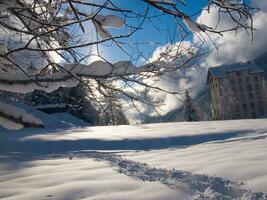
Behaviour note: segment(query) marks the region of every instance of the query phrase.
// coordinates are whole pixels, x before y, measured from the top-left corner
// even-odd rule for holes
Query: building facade
[[[218,120],[245,119],[254,118],[258,118],[262,117],[267,114],[267,108],[266,87],[265,83],[264,72],[262,68],[254,63],[247,62],[249,63],[240,63],[232,65],[223,66],[211,68],[209,69],[208,74],[207,80],[210,90],[212,102],[212,115],[213,119]]]

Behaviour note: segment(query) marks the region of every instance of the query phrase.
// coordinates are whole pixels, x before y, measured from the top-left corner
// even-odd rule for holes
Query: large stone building
[[[264,116],[267,112],[267,107],[266,88],[264,74],[264,70],[260,66],[256,64],[251,62],[241,63],[230,65],[226,65],[218,67],[210,68],[208,74],[207,81],[210,89],[212,102],[212,113],[213,119],[218,120],[238,119],[259,118]]]

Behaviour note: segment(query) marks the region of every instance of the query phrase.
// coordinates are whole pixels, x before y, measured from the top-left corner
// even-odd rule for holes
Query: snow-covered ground
[[[125,175],[118,173],[103,162],[99,162],[89,158],[87,159],[81,159],[77,158],[71,160],[60,158],[58,159],[51,159],[27,161],[15,161],[3,163],[0,164],[1,173],[0,190],[0,199],[12,199],[16,200],[21,199],[26,200],[49,199],[65,200],[88,199],[112,199],[116,200],[125,199],[157,199],[155,200],[167,199],[176,200],[177,195],[181,195],[182,194],[161,184],[153,182],[149,183],[139,181]],[[189,196],[184,193],[184,197]]]
[[[91,127],[83,128],[65,127],[45,129],[26,129],[18,131],[8,131],[0,130],[0,199],[74,199],[104,200],[153,199],[216,199],[267,199],[267,119],[259,119],[257,120],[246,120],[203,122],[183,123],[174,123],[105,127]]]

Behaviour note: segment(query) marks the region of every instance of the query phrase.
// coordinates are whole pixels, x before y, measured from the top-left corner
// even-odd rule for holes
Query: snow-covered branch
[[[160,63],[147,64],[143,66],[139,67],[134,66],[131,62],[127,61],[123,61],[112,64],[102,61],[96,61],[88,65],[82,64],[64,64],[60,70],[56,72],[47,74],[40,74],[29,76],[22,72],[0,72],[0,89],[13,92],[20,93],[26,93],[31,92],[35,90],[43,90],[47,92],[53,91],[60,87],[74,87],[79,83],[80,77],[85,77],[99,79],[105,79],[124,76],[137,75],[143,72],[152,72],[158,70],[160,67]]]

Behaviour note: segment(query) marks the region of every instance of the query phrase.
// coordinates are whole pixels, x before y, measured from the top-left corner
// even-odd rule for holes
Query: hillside
[[[194,107],[196,110],[198,114],[199,118],[198,120],[201,121],[206,121],[211,119],[211,115],[210,110],[211,99],[209,89],[206,85],[201,91],[197,93],[196,97],[194,97],[193,102]],[[167,114],[160,116],[153,117],[147,116],[146,117],[144,121],[144,123],[150,123],[169,122],[178,122],[185,121],[184,116],[184,107],[182,106],[168,112]]]

